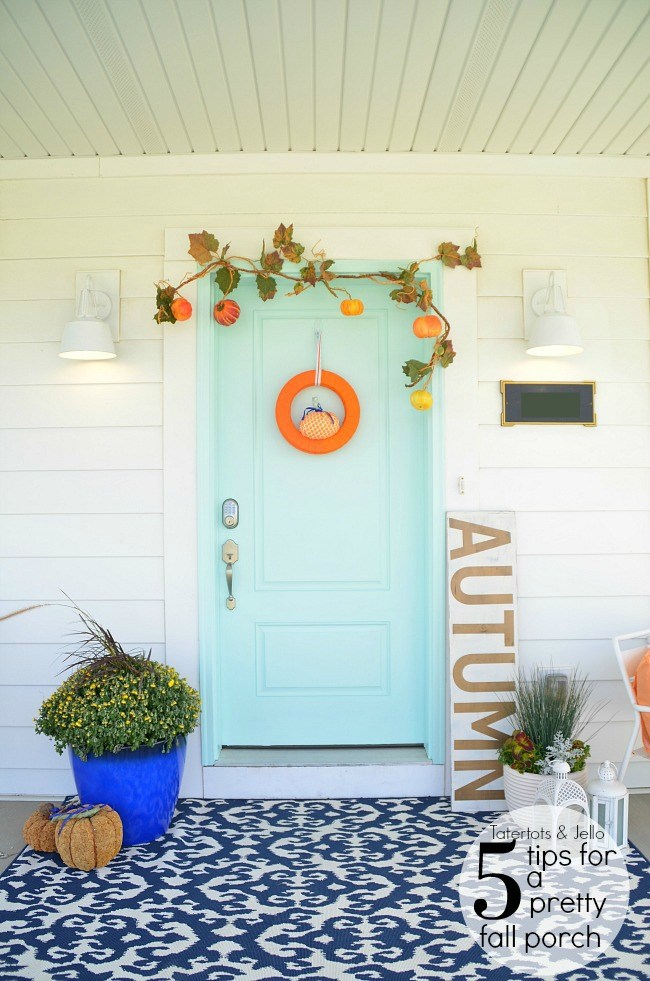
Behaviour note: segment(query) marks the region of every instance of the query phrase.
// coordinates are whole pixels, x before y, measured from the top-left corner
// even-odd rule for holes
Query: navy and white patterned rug
[[[67,869],[57,855],[39,855],[26,848],[0,880],[0,981],[165,981],[237,981],[321,981],[423,981],[428,980],[505,981],[514,977],[508,969],[493,967],[465,930],[455,883],[467,844],[483,824],[473,817],[451,813],[447,798],[326,801],[181,801],[169,833],[156,843],[124,849],[106,868],[89,873]],[[629,860],[632,890],[629,917],[614,946],[594,965],[566,977],[572,981],[645,981],[650,975],[650,901],[648,862],[632,848]]]

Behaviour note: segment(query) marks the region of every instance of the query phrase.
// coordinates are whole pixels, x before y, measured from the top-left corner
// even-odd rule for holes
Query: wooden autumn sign
[[[515,515],[511,512],[455,512],[447,515],[448,611],[452,810],[469,811],[506,810],[503,786],[503,769],[496,754],[506,737],[504,726],[514,710],[513,693],[517,653]]]
[[[412,305],[424,314],[417,319],[416,335],[432,337],[432,353],[427,363],[411,358],[401,368],[408,379],[405,387],[427,389],[436,365],[446,368],[452,363],[455,353],[450,335],[451,324],[434,303],[433,295],[427,279],[419,271],[423,264],[435,260],[450,268],[462,266],[469,270],[482,266],[476,239],[461,252],[459,246],[451,242],[442,242],[433,256],[413,262],[395,271],[379,270],[367,273],[345,273],[335,271],[335,260],[328,258],[324,251],[314,251],[308,256],[304,245],[294,240],[294,225],[281,223],[273,234],[270,247],[263,240],[259,259],[230,254],[230,244],[222,245],[215,235],[205,230],[189,235],[189,253],[202,268],[198,272],[188,275],[176,286],[166,281],[157,283],[155,320],[159,323],[175,323],[179,320],[189,319],[188,302],[181,294],[183,286],[214,272],[216,284],[225,298],[235,292],[243,276],[254,276],[257,292],[263,301],[272,301],[283,283],[290,287],[285,295],[296,296],[311,288],[322,287],[338,300],[342,297],[341,312],[347,316],[362,315],[363,303],[353,297],[349,289],[354,281],[365,280],[386,286],[393,301],[401,305]],[[430,397],[411,401],[416,408],[430,408]],[[420,322],[424,320],[432,321],[439,317],[439,329],[431,323],[426,331]],[[215,319],[223,325],[223,321],[215,313]]]

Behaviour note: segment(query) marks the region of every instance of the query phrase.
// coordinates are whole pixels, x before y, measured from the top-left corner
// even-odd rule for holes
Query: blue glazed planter
[[[81,803],[107,803],[120,815],[123,825],[123,844],[127,846],[147,843],[165,834],[169,827],[178,797],[186,753],[186,740],[181,736],[168,752],[163,752],[162,744],[133,751],[125,749],[118,752],[89,757],[84,762],[69,748],[68,750],[76,786]]]

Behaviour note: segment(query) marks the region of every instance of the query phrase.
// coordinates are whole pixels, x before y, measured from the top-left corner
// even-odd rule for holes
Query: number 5
[[[485,854],[503,854],[511,852],[515,848],[516,840],[509,842],[480,842],[478,879],[493,878],[499,879],[504,883],[506,890],[506,902],[505,907],[501,913],[494,916],[484,915],[488,904],[484,898],[477,899],[474,903],[474,912],[483,919],[496,920],[512,916],[518,910],[521,900],[521,890],[515,879],[508,875],[494,872],[483,872],[483,859]]]

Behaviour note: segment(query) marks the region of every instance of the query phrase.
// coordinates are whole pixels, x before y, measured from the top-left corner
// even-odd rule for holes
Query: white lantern
[[[587,787],[590,800],[592,820],[605,830],[616,845],[621,848],[627,847],[628,815],[629,794],[624,784],[617,779],[618,772],[616,766],[609,761],[605,761],[598,768],[598,778],[590,782]]]
[[[552,821],[551,833],[553,842],[557,840],[557,829],[558,819],[561,813],[566,810],[579,811],[586,829],[589,821],[589,806],[587,796],[583,788],[576,782],[568,778],[570,767],[566,761],[560,760],[553,760],[552,764],[553,776],[547,778],[541,782],[538,788],[533,808],[540,804],[545,804],[551,809]]]

